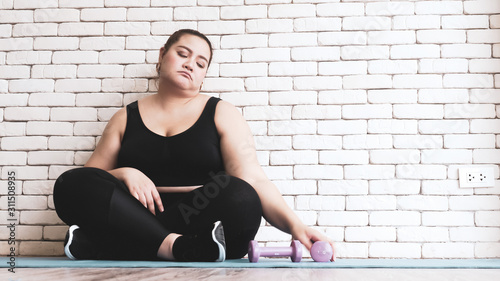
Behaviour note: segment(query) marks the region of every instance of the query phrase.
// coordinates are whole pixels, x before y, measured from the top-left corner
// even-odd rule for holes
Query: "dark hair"
[[[213,54],[213,49],[211,43],[207,37],[203,34],[195,30],[189,29],[180,29],[172,34],[168,39],[164,46],[164,51],[162,55],[162,58],[168,50],[169,50],[172,45],[179,41],[181,37],[187,34],[197,36],[205,40],[207,43],[209,47],[210,51],[210,57],[208,63],[209,67],[212,60]],[[159,75],[160,68],[159,70],[159,66],[160,67],[159,61],[156,65],[156,69]]]

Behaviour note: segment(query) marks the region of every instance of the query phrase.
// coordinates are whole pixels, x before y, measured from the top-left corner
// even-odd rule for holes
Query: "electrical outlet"
[[[460,187],[465,188],[490,187],[493,187],[495,184],[494,175],[494,171],[493,167],[482,167],[478,168],[459,168],[459,179]]]

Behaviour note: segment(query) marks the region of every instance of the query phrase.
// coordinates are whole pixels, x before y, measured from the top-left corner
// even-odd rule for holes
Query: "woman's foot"
[[[69,229],[66,235],[64,245],[65,245],[64,249],[66,256],[73,260],[96,259],[98,256],[98,252],[95,246],[88,238],[78,225],[72,225]]]
[[[172,251],[176,261],[190,261],[199,262],[203,261],[210,262],[216,261],[217,262],[221,262],[225,260],[226,256],[225,240],[223,227],[221,222],[217,221],[210,228],[203,231],[198,234],[190,235],[184,235],[177,238],[173,244]]]

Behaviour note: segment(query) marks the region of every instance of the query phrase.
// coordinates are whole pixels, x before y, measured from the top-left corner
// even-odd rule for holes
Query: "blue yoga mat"
[[[315,262],[311,260],[303,260],[297,263],[292,262],[288,259],[263,258],[256,263],[250,263],[248,259],[230,260],[222,262],[181,262],[159,261],[122,261],[100,260],[71,260],[66,257],[22,257],[16,257],[16,267],[19,268],[125,268],[161,268],[165,267],[220,268],[458,268],[481,269],[496,269],[500,268],[500,259],[339,259],[335,262]],[[10,267],[8,258],[2,257],[0,260],[0,267]]]

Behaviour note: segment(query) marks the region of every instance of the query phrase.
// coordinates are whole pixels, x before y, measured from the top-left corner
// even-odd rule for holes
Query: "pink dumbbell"
[[[316,241],[311,248],[310,253],[314,261],[319,262],[326,262],[330,261],[333,255],[333,250],[331,246],[328,242],[324,241]]]
[[[251,263],[257,262],[260,256],[267,257],[281,257],[290,256],[293,262],[300,262],[302,258],[302,244],[297,240],[293,240],[290,247],[260,247],[257,242],[258,241],[253,240],[249,242],[248,258]]]

